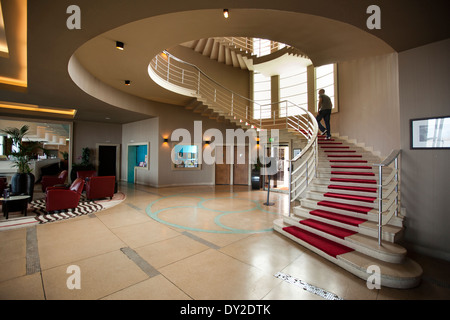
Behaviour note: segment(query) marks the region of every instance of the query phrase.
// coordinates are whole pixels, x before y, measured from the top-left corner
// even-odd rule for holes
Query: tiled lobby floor
[[[408,290],[389,289],[369,290],[365,282],[270,229],[279,212],[286,212],[286,194],[271,193],[272,206],[263,206],[267,196],[265,192],[249,191],[248,187],[203,187],[153,188],[122,183],[118,189],[126,194],[126,199],[115,207],[90,215],[67,220],[0,232],[0,299],[27,300],[81,299],[236,300],[324,300],[319,296],[273,276],[279,271],[348,300],[423,299],[450,299],[450,263],[416,255],[412,257],[424,268],[424,277],[420,287]],[[67,283],[72,274],[67,267],[76,265],[80,271],[80,289],[69,289]],[[27,268],[27,259],[38,263],[38,269]],[[29,250],[37,241],[37,250]]]

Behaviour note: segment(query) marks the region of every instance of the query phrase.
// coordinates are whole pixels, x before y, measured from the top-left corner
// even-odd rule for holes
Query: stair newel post
[[[289,181],[288,192],[289,196],[288,197],[288,212],[290,218],[291,216],[291,211],[292,193],[291,195],[292,189],[292,185],[291,187],[292,179],[292,162],[293,161],[289,160],[289,166],[288,170],[289,174],[288,181]]]
[[[378,195],[378,211],[379,215],[378,220],[378,243],[381,247],[382,235],[382,211],[383,213],[382,206],[382,201],[383,197],[382,190],[383,185],[382,178],[382,165],[380,165],[378,170],[379,172],[379,176]]]

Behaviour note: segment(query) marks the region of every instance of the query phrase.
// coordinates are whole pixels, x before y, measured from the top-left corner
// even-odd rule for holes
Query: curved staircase
[[[335,138],[328,140],[318,137],[318,164],[316,176],[300,200],[300,205],[293,208],[291,215],[274,221],[274,229],[280,233],[363,279],[368,280],[372,274],[367,268],[374,265],[380,268],[380,281],[382,286],[397,288],[411,288],[419,284],[423,270],[418,264],[406,257],[407,250],[396,243],[401,237],[403,230],[403,219],[402,215],[394,216],[383,228],[381,246],[378,242],[378,173],[371,164],[380,162],[380,159],[369,152],[342,139]],[[384,185],[382,190],[383,198],[382,208],[387,208],[393,203],[395,183]],[[393,175],[391,167],[383,172],[383,177]]]
[[[201,72],[198,68],[175,57],[166,51],[154,58],[149,66],[149,74],[156,82],[170,90],[195,98],[186,108],[216,121],[226,121],[244,129],[280,129],[296,137],[303,145],[301,153],[291,160],[291,175],[289,195],[289,209],[294,201],[299,201],[300,205],[289,210],[290,215],[274,221],[274,230],[329,260],[362,279],[369,281],[379,276],[373,273],[373,266],[378,267],[380,271],[379,277],[380,285],[395,288],[411,288],[419,284],[422,274],[422,268],[406,256],[407,251],[396,243],[401,238],[403,230],[403,217],[399,214],[398,191],[397,170],[384,165],[391,163],[392,159],[383,161],[363,148],[338,138],[327,140],[318,135],[317,121],[309,111],[295,105],[300,111],[299,115],[286,118],[253,119],[249,107],[253,102],[228,90]],[[382,186],[378,186],[379,172],[382,172]],[[290,102],[286,101],[286,111]]]

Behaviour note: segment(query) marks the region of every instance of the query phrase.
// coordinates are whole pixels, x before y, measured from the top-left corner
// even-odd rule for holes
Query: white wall
[[[399,110],[398,83],[398,58],[397,53],[338,63],[339,105],[339,112],[332,115],[331,124],[331,132],[336,132],[343,136],[347,136],[351,139],[355,139],[359,142],[364,142],[366,146],[373,147],[374,151],[378,152],[383,156],[387,156],[392,150],[400,147]]]
[[[400,107],[401,123],[400,121],[402,156],[402,177],[403,181],[402,204],[407,209],[406,230],[406,240],[418,251],[444,259],[450,260],[450,166],[450,150],[410,150],[410,120],[423,117],[450,116],[450,92],[449,88],[450,76],[450,40],[443,41],[399,53]]]

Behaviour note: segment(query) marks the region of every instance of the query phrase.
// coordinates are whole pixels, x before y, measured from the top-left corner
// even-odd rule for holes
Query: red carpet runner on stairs
[[[317,205],[327,210],[318,209],[310,211],[309,214],[321,220],[311,219],[300,220],[299,224],[308,228],[342,239],[357,233],[357,232],[342,227],[338,227],[324,222],[323,221],[337,222],[341,225],[346,225],[350,228],[356,228],[367,220],[355,217],[337,212],[333,212],[334,209],[348,211],[359,214],[367,214],[373,207],[338,202],[332,200],[355,201],[371,204],[375,203],[377,188],[369,186],[377,183],[376,179],[365,179],[368,177],[375,177],[374,173],[370,171],[373,167],[361,164],[367,163],[367,160],[362,159],[362,155],[356,154],[356,150],[351,150],[350,146],[342,146],[342,142],[336,142],[332,140],[323,141],[321,136],[318,143],[326,158],[330,162],[331,174],[330,183],[328,186],[329,192],[326,192],[322,195],[330,200],[317,201]],[[333,257],[349,252],[354,250],[298,226],[290,226],[282,229],[297,238],[302,240]],[[367,193],[365,195],[355,194],[350,194],[349,192]],[[338,177],[343,175],[353,177],[349,178]],[[369,185],[367,186],[355,186],[354,184]],[[346,171],[336,171],[336,169],[341,169]],[[339,191],[344,192],[348,193],[339,193]]]

